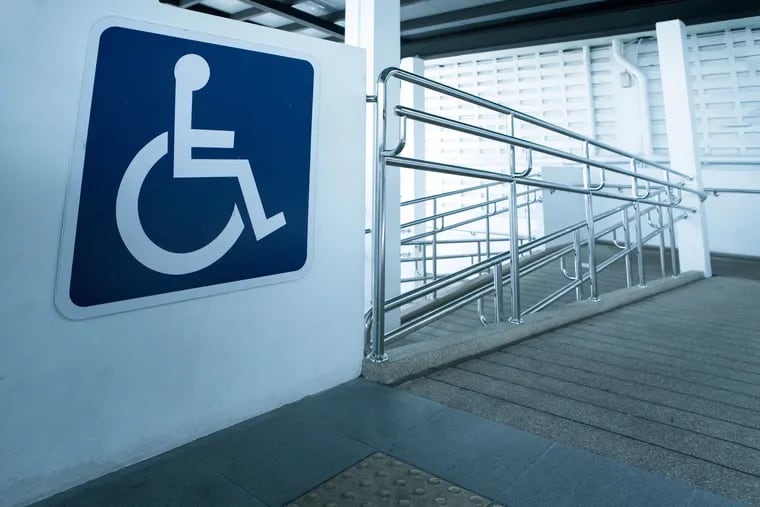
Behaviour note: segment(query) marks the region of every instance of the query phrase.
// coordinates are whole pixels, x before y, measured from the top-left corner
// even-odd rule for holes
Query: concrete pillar
[[[374,95],[377,77],[382,70],[388,67],[400,65],[400,0],[346,0],[346,29],[345,40],[346,44],[365,48],[367,55],[367,95]],[[386,235],[386,300],[400,293],[400,217],[399,213],[400,191],[399,169],[389,168],[386,177],[386,219],[388,225]],[[368,103],[367,114],[367,140],[365,210],[365,222],[369,228],[372,223],[372,192],[374,149],[374,135],[375,127],[372,122],[372,105]],[[369,309],[371,298],[371,238],[367,235],[365,253],[365,307]],[[390,329],[399,325],[399,312],[391,312],[386,318],[386,329]],[[399,100],[399,86],[391,86],[389,90],[388,99],[390,104],[397,104]],[[398,139],[398,124],[392,121],[389,130],[389,146]]]
[[[420,122],[412,122],[407,133],[407,144],[404,152],[406,156],[418,159],[425,159],[425,125]],[[401,174],[401,183],[402,195],[410,194],[409,198],[418,198],[426,196],[426,171],[406,171]],[[424,111],[424,89],[409,83],[401,83],[401,104]],[[401,67],[405,70],[420,75],[424,75],[424,59],[417,57],[410,57],[402,60]],[[414,205],[410,218],[415,220],[425,217],[428,213],[428,203],[419,203]],[[414,227],[413,234],[419,234],[425,232],[427,224],[419,224]],[[415,251],[415,256],[420,256],[424,253],[422,247],[418,247]],[[423,272],[427,268],[420,262],[418,271]],[[424,281],[418,281],[415,286],[423,285]],[[404,193],[405,187],[412,191]],[[429,248],[426,254],[430,255]]]
[[[674,169],[693,176],[692,188],[702,190],[702,168],[697,143],[687,55],[685,26],[679,19],[657,23],[656,27],[668,140],[670,164]],[[712,276],[705,210],[704,205],[697,196],[685,192],[682,204],[696,208],[698,212],[677,224],[676,229],[678,251],[681,271],[695,270],[704,272],[706,277]]]

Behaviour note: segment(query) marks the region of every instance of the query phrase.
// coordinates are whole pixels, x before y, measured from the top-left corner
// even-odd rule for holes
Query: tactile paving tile
[[[503,507],[483,497],[381,453],[377,453],[342,472],[313,490],[286,505],[292,507],[437,507],[441,506],[460,507]]]

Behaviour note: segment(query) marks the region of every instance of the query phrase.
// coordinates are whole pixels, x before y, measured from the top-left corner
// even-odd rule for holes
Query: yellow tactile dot
[[[321,506],[326,507],[428,507],[466,507],[485,506],[491,503],[488,499],[434,476],[423,470],[389,456],[377,453],[337,474],[326,482],[292,501],[289,507]]]

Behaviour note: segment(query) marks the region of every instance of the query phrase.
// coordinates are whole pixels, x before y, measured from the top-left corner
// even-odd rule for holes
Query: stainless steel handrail
[[[634,171],[624,170],[614,165],[600,162],[568,152],[563,151],[480,127],[473,126],[451,119],[397,105],[395,109],[397,115],[408,118],[428,124],[446,128],[496,141],[542,153],[555,157],[631,177],[669,187],[675,186],[667,182],[653,177],[641,175]],[[686,191],[704,198],[705,194],[696,189],[682,188]],[[632,162],[640,159],[631,158]]]
[[[472,276],[489,270],[492,266],[505,262],[509,257],[509,251],[492,257],[434,281],[424,286],[413,289],[405,293],[385,301],[385,309],[389,311],[399,308],[404,305]],[[524,253],[557,240],[574,231],[586,227],[586,222],[582,221],[570,225],[537,239],[522,245],[520,249]],[[624,205],[609,210],[596,216],[594,220],[599,221],[615,215],[631,205]]]
[[[502,183],[495,182],[491,182],[465,188],[421,197],[400,202],[400,206],[403,207],[411,205],[418,204],[432,200],[463,194],[483,189],[500,185]]]
[[[536,179],[512,177],[506,174],[461,166],[395,156],[385,157],[385,165],[390,166],[421,170],[503,182],[508,183],[514,182],[521,185],[586,195],[592,195],[617,200],[632,202],[640,202],[646,204],[655,204],[655,201],[631,196],[623,196],[611,193],[596,191],[592,188],[586,188],[569,185],[558,184]],[[696,208],[673,203],[662,203],[663,206],[696,213]],[[678,188],[671,184],[666,186],[670,188]]]
[[[690,175],[677,171],[667,166],[620,149],[570,130],[566,129],[506,106],[460,90],[452,87],[395,67],[384,69],[380,74],[378,80],[378,85],[384,87],[390,78],[394,78],[429,89],[502,114],[510,115],[520,120],[580,141],[589,143],[589,145],[620,156],[628,160],[633,159],[648,166],[666,171],[692,181],[693,179]]]
[[[727,193],[750,194],[760,194],[760,189],[731,188],[724,188],[706,187],[702,190],[707,193],[711,193],[715,196],[718,196],[722,193]]]
[[[419,239],[441,232],[460,228],[465,225],[483,220],[486,218],[505,213],[509,213],[511,207],[505,207],[486,214],[474,217],[452,224],[404,238],[401,240],[401,244],[410,244]],[[482,204],[471,207],[462,208],[455,210],[435,215],[439,218],[443,218],[457,214],[466,211],[470,211],[484,206]],[[430,220],[416,220],[403,225],[402,228],[423,223]],[[514,209],[521,209],[535,203],[536,201],[518,204]]]
[[[411,328],[406,324],[386,334],[384,317],[387,312],[470,277],[491,270],[497,287],[476,291],[465,296],[462,301],[473,301],[492,291],[497,299],[496,321],[501,321],[500,299],[503,285],[509,283],[512,293],[510,322],[518,323],[525,312],[520,309],[520,272],[527,273],[531,267],[522,268],[518,260],[520,255],[569,233],[573,234],[577,268],[581,267],[579,230],[586,229],[589,271],[584,275],[576,268],[574,288],[582,288],[585,279],[590,280],[591,299],[596,300],[598,295],[595,244],[597,238],[620,226],[628,229],[629,215],[624,215],[623,223],[597,233],[594,229],[595,222],[613,214],[633,208],[640,286],[645,284],[642,260],[643,238],[640,218],[655,209],[668,211],[668,223],[657,227],[664,245],[663,227],[668,229],[674,250],[674,209],[695,212],[695,208],[680,204],[685,191],[705,200],[707,194],[697,189],[687,187],[685,182],[671,182],[672,175],[692,180],[686,174],[504,106],[396,68],[383,70],[378,79],[374,113],[376,132],[375,138],[373,244],[373,300],[367,328],[370,334],[369,361],[383,361],[387,359],[384,348],[385,341],[406,332]],[[386,240],[385,193],[385,172],[387,167],[398,167],[474,178],[509,185],[509,250],[487,258],[449,275],[437,278],[434,265],[433,281],[385,301],[385,246]],[[399,156],[405,145],[408,120],[434,125],[509,145],[506,173]],[[517,190],[518,184],[530,189],[527,193],[541,189],[585,195],[586,221],[520,245],[516,210],[519,206]],[[508,135],[408,107],[397,106],[390,110],[387,102],[388,82],[392,77],[507,115]],[[532,158],[533,151],[580,164],[584,167],[584,184],[582,188],[529,177],[533,169]],[[583,156],[515,137],[515,118],[583,142]],[[605,191],[607,171],[631,177],[631,196]],[[612,164],[601,162],[590,157],[590,145],[626,158],[631,169],[624,169]],[[592,205],[595,196],[629,203],[598,216],[594,215]],[[399,139],[392,147],[388,143],[388,122],[394,115],[399,121]],[[440,232],[436,222],[454,213],[437,214],[433,196],[434,218],[417,219],[405,225],[410,226],[434,221],[433,233]],[[518,171],[515,157],[515,146],[528,150],[528,167]],[[663,170],[663,180],[639,172],[647,167]],[[492,203],[488,197],[487,213],[482,217],[466,220],[448,227],[458,227],[488,217]],[[444,310],[439,309],[423,317],[426,322],[443,314]],[[591,168],[600,169],[599,182],[591,183]],[[502,276],[502,265],[509,258],[509,276]],[[405,239],[414,241],[426,236],[418,234]],[[627,243],[625,259],[634,247]],[[418,198],[409,203],[420,203],[431,199]],[[481,204],[470,206],[467,211],[485,206]],[[640,192],[639,182],[644,183],[644,193]],[[478,186],[488,189],[491,182]],[[434,259],[436,243],[433,235]]]
[[[510,200],[507,196],[497,198],[479,202],[475,204],[454,209],[446,212],[442,212],[403,223],[400,226],[402,229],[429,222],[437,219],[442,218],[488,206]],[[534,189],[518,194],[518,197],[524,197],[539,191]]]
[[[402,338],[444,316],[464,306],[497,290],[496,287],[513,283],[511,270],[509,274],[503,276],[500,284],[488,285],[480,288],[470,294],[466,294],[449,302],[427,315],[422,315],[411,320],[398,327],[386,335],[385,342],[390,343]],[[547,256],[539,258],[520,269],[521,275],[527,275],[566,255],[588,242],[584,240],[577,247],[573,244],[556,251]],[[552,303],[590,278],[590,274],[586,273],[581,277],[579,282],[574,282],[560,289],[521,313],[523,315],[536,312]],[[606,260],[599,264],[598,268],[600,272],[610,266],[614,262],[631,253],[637,248],[635,244],[624,252],[615,254],[613,262]],[[595,218],[601,220],[625,209],[632,208],[633,203],[607,211]],[[586,226],[585,221],[558,231],[563,235]],[[619,228],[622,224],[618,222],[597,233],[597,238],[607,235],[615,228]],[[656,235],[660,231],[654,231],[643,238],[646,242]],[[510,254],[506,253],[500,256],[500,261],[506,260]],[[654,206],[642,211],[642,213],[650,212]],[[473,274],[472,266],[465,271]],[[390,302],[398,303],[399,298],[394,298]],[[395,304],[390,306],[389,310],[399,307]],[[556,240],[559,235],[555,233],[551,236]],[[547,239],[541,238],[541,242],[547,243]],[[497,316],[496,321],[501,321]]]

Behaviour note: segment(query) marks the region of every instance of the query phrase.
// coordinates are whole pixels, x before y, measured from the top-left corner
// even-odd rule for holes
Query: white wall
[[[760,235],[758,231],[757,217],[760,216],[760,194],[736,194],[726,193],[715,197],[711,193],[706,202],[706,212],[711,250],[714,252],[753,256],[760,256]],[[740,188],[760,190],[760,167],[714,168],[706,165],[703,169],[703,185],[707,188]]]
[[[39,498],[151,456],[224,427],[359,376],[362,357],[363,170],[364,150],[364,53],[359,49],[182,10],[151,0],[79,0],[75,2],[3,2],[0,35],[0,223],[0,505],[14,505]],[[64,204],[88,31],[93,22],[107,15],[119,15],[308,53],[320,63],[320,104],[317,115],[316,208],[313,262],[305,277],[297,281],[79,321],[66,320],[54,307],[53,297]],[[331,290],[330,298],[317,298],[327,287]]]
[[[425,61],[427,76],[539,117],[602,141],[646,156],[640,134],[643,117],[637,82],[620,76],[624,69],[612,59],[611,37],[480,53]],[[760,16],[711,24],[687,26],[694,105],[704,176],[705,186],[760,188]],[[760,242],[753,233],[754,218],[760,210],[760,196],[725,195],[707,201],[709,243],[713,252],[760,256]],[[642,71],[648,82],[648,104],[655,161],[669,164],[659,56],[654,31],[619,36],[625,58]],[[505,148],[453,132],[429,128],[427,142],[428,158],[488,169],[503,167]],[[475,121],[479,126],[504,131],[504,117],[472,107],[463,107],[430,93],[426,98],[430,111],[464,121]],[[580,143],[565,143],[562,139],[547,132],[517,124],[517,134],[528,139],[579,151]],[[556,165],[558,160],[536,155],[533,161],[538,166]],[[595,205],[595,211],[604,211],[605,204]],[[428,187],[437,184],[428,180]]]

